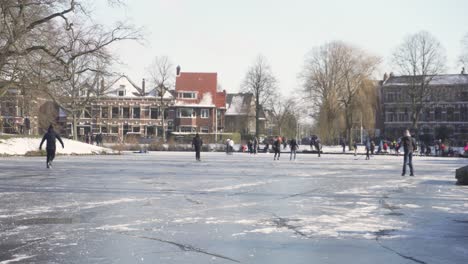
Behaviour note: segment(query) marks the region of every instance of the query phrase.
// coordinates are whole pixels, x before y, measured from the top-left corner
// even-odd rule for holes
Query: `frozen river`
[[[400,177],[402,157],[375,156],[369,161],[349,155],[298,155],[297,162],[290,162],[286,154],[282,154],[282,160],[274,162],[271,154],[250,155],[246,154],[202,153],[202,162],[195,162],[193,153],[158,153],[112,156],[58,156],[52,170],[46,170],[44,158],[0,158],[0,263],[282,263],[429,263],[468,263],[468,187],[455,186],[454,169],[468,164],[468,159],[416,157],[414,161],[416,177]]]

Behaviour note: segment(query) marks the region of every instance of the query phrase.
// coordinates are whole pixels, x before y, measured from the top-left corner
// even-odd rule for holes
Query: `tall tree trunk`
[[[259,132],[260,126],[260,122],[259,118],[260,106],[258,95],[258,92],[256,98],[256,118],[255,122],[256,121],[255,125],[256,129],[256,133],[255,134],[258,139],[260,132],[260,130]]]
[[[77,129],[77,116],[74,112],[72,115],[73,119],[72,126],[72,130],[73,138],[75,140],[78,140]]]

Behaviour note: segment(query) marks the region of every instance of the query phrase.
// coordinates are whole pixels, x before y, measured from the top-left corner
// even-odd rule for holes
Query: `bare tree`
[[[352,131],[355,122],[354,121],[356,110],[359,106],[362,99],[360,96],[360,92],[364,89],[366,85],[372,85],[370,81],[380,61],[380,59],[374,56],[369,55],[364,51],[352,46],[342,43],[343,46],[340,60],[342,67],[340,75],[341,75],[341,80],[338,85],[338,95],[345,122],[346,138],[349,146],[351,147],[353,138]]]
[[[337,136],[335,126],[340,113],[340,105],[339,96],[340,82],[342,82],[342,62],[340,61],[344,52],[344,45],[340,42],[332,42],[313,49],[306,57],[303,71],[300,76],[303,81],[305,96],[309,101],[309,105],[315,112],[314,117],[318,122],[317,126],[323,140],[329,141]]]
[[[278,129],[279,136],[280,135],[284,135],[283,132],[283,128],[288,122],[292,115],[293,117],[294,115],[296,103],[296,100],[292,98],[284,99],[276,96],[271,98],[271,102],[269,104],[273,115],[274,121]]]
[[[467,66],[468,68],[468,32],[464,37],[462,41],[462,51],[459,58],[460,63],[466,68]]]
[[[157,56],[148,68],[149,73],[157,91],[157,96],[159,100],[160,108],[160,113],[162,121],[162,127],[163,133],[162,137],[164,142],[166,141],[165,116],[166,109],[169,107],[169,103],[164,101],[164,97],[170,88],[174,86],[174,67],[170,60],[167,56]]]
[[[255,97],[256,127],[256,136],[258,137],[260,133],[260,112],[270,98],[270,97],[275,95],[277,90],[276,83],[276,78],[274,77],[270,67],[265,57],[259,55],[253,65],[249,69],[246,74],[243,84],[242,89],[247,92],[253,93]]]
[[[107,68],[113,58],[107,49],[108,46],[118,41],[139,39],[139,33],[131,28],[127,27],[123,24],[119,24],[114,28],[109,31],[98,25],[86,26],[66,24],[69,29],[63,32],[61,36],[61,41],[56,44],[53,51],[54,55],[47,68],[37,67],[31,70],[42,80],[42,87],[47,94],[63,109],[73,118],[72,126],[74,139],[77,140],[77,124],[81,115],[96,97],[96,95],[102,94],[104,87],[100,87],[101,81],[105,76],[109,75]]]
[[[422,31],[406,37],[402,44],[400,44],[393,54],[393,62],[398,67],[400,75],[408,75],[409,85],[407,92],[410,102],[412,128],[417,130],[420,117],[422,110],[431,100],[433,103],[435,98],[430,98],[433,91],[429,85],[433,78],[444,71],[446,58],[444,49],[438,40],[427,31]]]

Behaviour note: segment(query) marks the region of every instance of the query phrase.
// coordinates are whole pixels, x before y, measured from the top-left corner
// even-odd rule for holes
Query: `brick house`
[[[468,137],[468,75],[463,72],[460,74],[446,74],[433,76],[429,83],[430,92],[420,117],[418,124],[419,129],[418,136],[428,142],[439,137],[442,130],[451,139],[461,145]],[[400,137],[404,130],[411,127],[411,106],[410,99],[407,92],[411,85],[412,76],[397,76],[391,75],[383,79],[381,86],[381,100],[382,116],[385,136],[393,138]]]
[[[224,132],[224,119],[226,108],[226,91],[221,92],[217,91],[217,73],[202,73],[180,72],[176,77],[175,94],[175,102],[173,107],[174,129],[174,134],[184,134],[203,133],[207,134],[220,133]]]
[[[107,86],[104,91],[93,99],[83,113],[77,125],[79,138],[83,138],[85,134],[92,132],[93,134],[102,133],[108,141],[115,141],[120,140],[129,135],[133,135],[136,137],[150,138],[162,135],[163,131],[161,104],[167,105],[171,105],[174,98],[170,92],[165,92],[162,98],[155,88],[149,89],[145,89],[145,81],[143,80],[141,86],[132,81],[128,76],[122,75]],[[173,120],[170,119],[169,109],[166,109],[164,114],[165,130],[170,132],[172,128],[170,125]],[[68,130],[71,136],[71,120],[69,117],[68,122]]]

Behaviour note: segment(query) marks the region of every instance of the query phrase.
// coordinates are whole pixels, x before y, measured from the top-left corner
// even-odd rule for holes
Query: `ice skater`
[[[196,159],[197,161],[201,161],[200,154],[201,148],[203,144],[203,142],[198,133],[195,134],[197,135],[193,138],[192,142],[192,146],[195,150],[196,155]]]
[[[414,176],[414,173],[412,161],[413,151],[417,151],[417,147],[415,139],[411,137],[409,130],[405,130],[404,135],[401,140],[401,144],[403,145],[404,155],[404,160],[402,174],[401,176],[405,176],[406,172],[406,166],[408,163],[408,165],[410,169],[410,176]]]
[[[278,136],[275,140],[273,144],[274,156],[274,160],[279,160],[281,151],[281,147],[282,143],[281,141],[281,137]]]
[[[294,160],[296,160],[296,152],[299,147],[295,139],[291,139],[289,143],[290,147],[290,160],[292,160],[294,154]]]
[[[42,150],[42,146],[45,140],[47,140],[46,147],[47,156],[46,163],[46,167],[48,168],[52,167],[52,163],[55,157],[56,149],[56,139],[58,139],[62,146],[62,148],[64,148],[64,144],[60,136],[54,131],[52,123],[48,129],[48,130],[44,135],[40,144],[39,149]]]
[[[321,157],[322,145],[320,139],[317,137],[314,142],[314,145],[318,153],[318,157]]]

